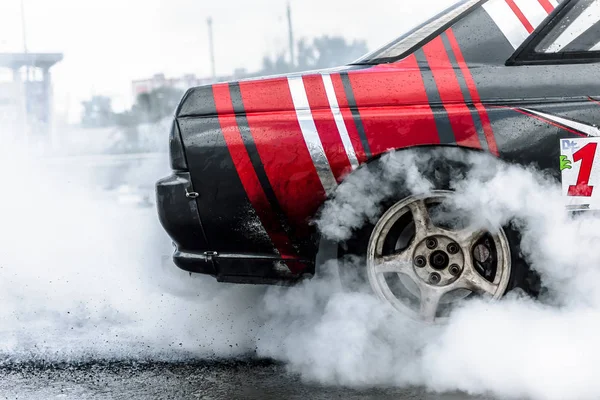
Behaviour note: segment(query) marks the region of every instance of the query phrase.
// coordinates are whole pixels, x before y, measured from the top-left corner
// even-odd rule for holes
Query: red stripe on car
[[[553,12],[555,8],[551,3],[549,0],[538,0],[539,2],[547,13],[549,14]]]
[[[477,87],[470,70],[465,60],[453,30],[450,28],[446,33],[458,64],[463,74],[473,103],[478,113],[482,123],[484,133],[488,146],[490,152],[497,156],[499,154],[491,122],[487,111],[481,102],[481,98],[478,92]]]
[[[506,2],[526,29],[530,35],[534,30],[534,28],[527,18],[515,2],[514,0],[505,0]]]
[[[346,152],[332,112],[328,101],[324,83],[321,75],[312,75],[308,76],[304,76],[303,80],[313,119],[323,146],[332,171],[338,183],[341,183],[345,175],[351,171],[351,164]]]
[[[223,136],[235,167],[249,200],[277,250],[283,258],[295,257],[295,253],[286,234],[277,219],[255,172],[249,155],[242,138],[235,116],[228,84],[213,85],[213,92],[217,113]]]
[[[348,74],[354,93],[357,106],[362,118],[366,136],[373,155],[380,154],[391,149],[404,148],[421,145],[434,145],[440,143],[433,112],[429,103],[424,82],[415,56],[412,55],[395,64],[381,65],[371,68],[365,73],[359,70]]]
[[[250,131],[254,139],[258,153],[278,202],[293,228],[302,234],[306,234],[311,230],[307,223],[309,218],[314,215],[327,196],[320,180],[303,136],[297,117],[287,78],[278,78],[269,80],[240,82],[240,89]],[[264,110],[279,110],[287,111],[267,112],[258,112]]]
[[[454,133],[456,143],[462,146],[481,149],[482,148],[473,117],[467,105],[458,80],[456,73],[451,63],[440,35],[425,46],[423,49],[438,89],[442,103],[448,114],[448,117]]]
[[[358,161],[362,164],[368,160],[356,126],[345,92],[341,76],[338,72],[335,74],[331,74],[331,77],[339,107],[346,125],[350,139],[355,150]]]

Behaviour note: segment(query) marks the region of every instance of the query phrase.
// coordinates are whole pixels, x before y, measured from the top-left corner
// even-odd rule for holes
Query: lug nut
[[[458,244],[454,243],[450,243],[449,245],[448,243],[447,249],[448,253],[452,254],[456,254],[459,252],[459,248]]]
[[[453,264],[449,267],[449,271],[453,276],[457,276],[460,272],[461,269],[460,268],[457,264]]]
[[[426,241],[426,247],[430,249],[434,249],[437,247],[438,243],[436,239],[434,238],[428,238]]]
[[[429,278],[430,283],[434,284],[438,284],[441,280],[441,276],[437,273],[432,273]]]
[[[417,256],[414,260],[414,265],[419,268],[422,268],[426,266],[427,262],[426,258],[423,256]]]

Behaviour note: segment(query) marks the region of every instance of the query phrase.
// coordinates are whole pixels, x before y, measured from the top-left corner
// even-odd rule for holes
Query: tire
[[[482,241],[462,246],[459,255],[451,255],[446,248],[454,239],[443,230],[441,236],[435,227],[431,228],[431,237],[439,242],[435,248],[423,247],[428,245],[425,240],[416,243],[422,236],[413,231],[411,239],[405,239],[407,248],[416,249],[413,255],[423,250],[419,260],[405,255],[401,256],[408,274],[380,272],[388,267],[377,268],[372,265],[396,256],[395,231],[404,230],[399,235],[410,236],[406,232],[410,223],[404,213],[415,208],[415,204],[424,204],[427,210],[438,206],[436,202],[452,197],[454,193],[450,185],[452,179],[465,177],[472,167],[467,160],[467,151],[458,149],[443,150],[413,149],[415,159],[430,160],[419,167],[419,174],[432,183],[431,196],[414,196],[405,182],[399,181],[392,192],[383,199],[377,215],[352,234],[351,238],[338,244],[337,254],[339,278],[344,289],[352,291],[366,290],[375,293],[383,300],[390,302],[400,311],[418,319],[439,322],[443,321],[451,312],[455,302],[446,299],[432,315],[423,299],[418,299],[416,305],[414,297],[423,297],[427,290],[420,286],[424,283],[437,291],[439,287],[454,287],[456,281],[468,279],[482,283],[473,273],[467,278],[469,270],[476,270],[480,276],[494,284],[498,279],[497,290],[492,297],[497,299],[518,288],[533,296],[539,293],[539,279],[529,268],[523,259],[519,246],[520,240],[519,232],[511,226],[498,227],[498,232],[482,234]],[[390,178],[384,172],[385,157],[366,165],[370,173],[383,179]],[[388,280],[398,278],[405,290],[398,296]],[[479,295],[474,290],[468,294],[462,288],[451,293],[460,293],[457,301]],[[463,255],[457,278],[453,273],[457,273],[456,265],[451,262]],[[412,275],[412,280],[417,282],[418,290],[405,281],[406,275]],[[406,308],[399,306],[390,296],[390,292],[402,302],[407,302]],[[415,262],[426,258],[424,269],[415,266]],[[381,260],[376,255],[378,245],[381,249]],[[437,286],[432,283],[432,278],[441,279]],[[384,233],[388,236],[382,239],[377,236]],[[416,226],[413,211],[412,224]],[[477,260],[489,260],[486,264]],[[479,250],[479,259],[474,255]],[[416,313],[409,310],[416,307]],[[409,268],[408,259],[413,263]],[[500,271],[506,274],[499,277]]]

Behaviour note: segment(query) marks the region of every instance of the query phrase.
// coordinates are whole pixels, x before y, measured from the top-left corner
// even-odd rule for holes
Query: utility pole
[[[23,51],[26,57],[28,57],[27,34],[26,22],[25,11],[24,0],[21,0],[20,4],[21,8],[22,31],[23,49]],[[30,77],[30,73],[29,62],[27,62],[26,69],[26,81],[29,81]]]
[[[28,96],[30,84],[29,85],[30,77],[30,60],[26,59],[26,74],[25,83],[21,82],[21,86],[20,90],[23,95],[22,98],[22,124],[24,145],[29,149],[29,138],[30,124],[28,112],[28,108],[29,100]],[[23,51],[26,58],[28,58],[27,33],[24,0],[21,0],[20,4],[21,8],[22,31],[23,47]],[[20,75],[20,71],[16,72]]]
[[[292,15],[291,4],[288,0],[287,9],[288,28],[289,34],[289,42],[290,60],[290,64],[292,68],[295,67],[295,47],[293,30],[292,19]]]
[[[27,43],[26,28],[25,9],[24,4],[24,0],[21,0],[21,9],[22,29],[22,33],[23,45],[24,53],[27,54],[28,52]]]
[[[211,16],[207,19],[209,38],[210,56],[212,75],[213,80],[216,81],[217,77],[216,76],[216,69],[215,60],[214,49],[213,28],[213,21]]]

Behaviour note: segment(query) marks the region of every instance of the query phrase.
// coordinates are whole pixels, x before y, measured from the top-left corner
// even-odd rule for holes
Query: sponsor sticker
[[[580,138],[576,139],[560,139],[560,166],[562,185],[562,193],[566,200],[566,206],[571,209],[600,209],[600,156],[598,153],[600,150],[600,138]]]

